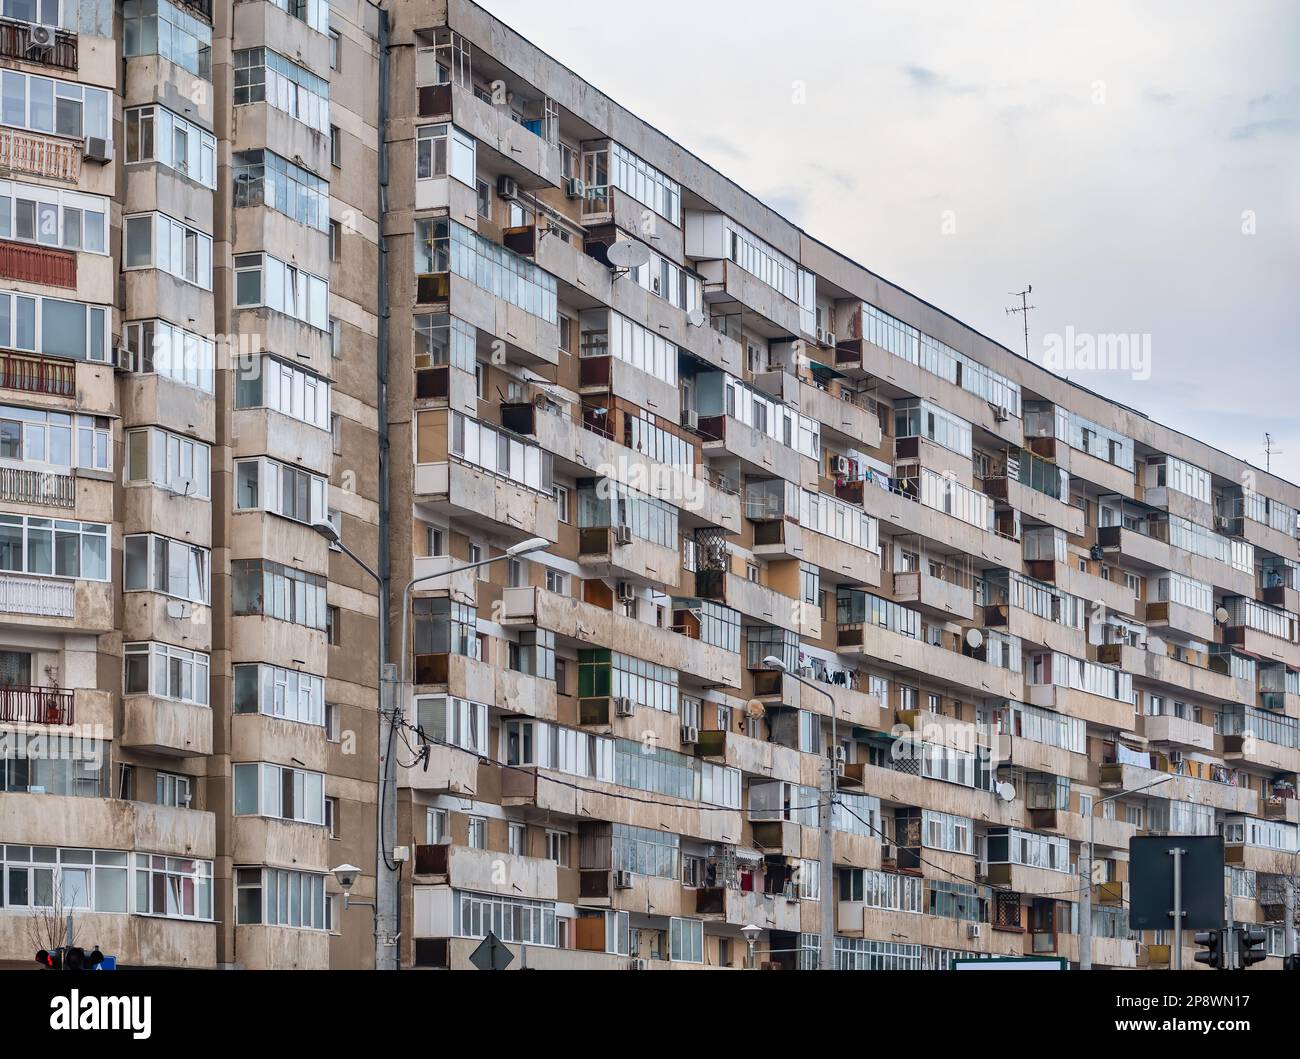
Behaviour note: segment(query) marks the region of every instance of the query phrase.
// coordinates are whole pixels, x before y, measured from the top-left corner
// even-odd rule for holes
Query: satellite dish
[[[687,314],[687,322],[690,326],[697,327],[703,326],[707,322],[707,318],[704,312],[700,309],[696,309]]]
[[[629,269],[636,268],[647,263],[650,259],[651,253],[648,247],[641,243],[633,241],[618,241],[609,246],[606,251],[607,260],[616,268]]]
[[[1215,620],[1220,625],[1225,625],[1229,619],[1230,616],[1228,611],[1224,606],[1219,606],[1215,611]]]
[[[1016,796],[1016,790],[1012,784],[1005,782],[999,782],[995,789],[997,794],[1000,799],[1006,802],[1010,802],[1014,800]]]
[[[973,649],[978,649],[984,644],[984,637],[981,631],[975,628],[966,630],[965,639],[968,646]]]

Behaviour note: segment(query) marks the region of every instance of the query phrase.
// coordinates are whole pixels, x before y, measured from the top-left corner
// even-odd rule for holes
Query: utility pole
[[[1295,879],[1293,875],[1285,877],[1284,884],[1284,939],[1284,955],[1289,958],[1296,956],[1295,901]]]
[[[1270,432],[1265,432],[1264,437],[1264,443],[1265,447],[1263,453],[1266,458],[1266,472],[1271,472],[1271,456],[1274,454],[1282,455],[1283,451],[1274,447],[1272,437]]]
[[[1022,314],[1024,326],[1024,356],[1029,360],[1029,337],[1028,312],[1037,308],[1028,304],[1027,299],[1032,290],[1031,283],[1021,292],[1009,292],[1010,296],[1021,298],[1021,306],[1005,308],[1007,315]]]

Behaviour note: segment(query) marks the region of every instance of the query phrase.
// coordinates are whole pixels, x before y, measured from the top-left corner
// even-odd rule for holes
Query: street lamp
[[[386,614],[380,616],[378,638],[380,682],[380,707],[378,713],[376,880],[375,921],[376,969],[400,969],[398,944],[401,924],[400,889],[401,863],[391,860],[397,841],[397,772],[391,765],[396,719],[404,713],[409,652],[407,644],[412,590],[421,583],[540,550],[551,543],[544,538],[534,537],[508,547],[501,555],[411,579],[403,589],[399,673],[403,693],[399,703],[392,665],[385,665],[388,652],[388,622]],[[378,583],[382,595],[384,580],[342,542],[338,531],[327,521],[312,524],[314,531],[349,557]],[[338,872],[353,866],[344,865],[334,871],[345,894],[345,907],[350,886]]]
[[[744,937],[747,944],[747,952],[746,963],[747,969],[756,969],[755,954],[755,947],[758,936],[761,932],[761,928],[751,923],[741,928],[741,932]]]
[[[820,862],[820,970],[834,970],[834,958],[833,849],[833,805],[838,803],[837,764],[833,754],[838,746],[836,700],[831,693],[789,669],[781,659],[770,654],[762,660],[767,669],[778,671],[827,698],[830,704],[832,754],[823,764],[823,780],[819,794]]]
[[[1081,857],[1080,873],[1081,877],[1082,931],[1080,939],[1080,970],[1092,970],[1092,863],[1093,859],[1095,810],[1097,806],[1125,796],[1140,793],[1177,777],[1172,774],[1167,774],[1150,783],[1135,789],[1122,791],[1094,801],[1089,817],[1089,829],[1086,857]]]

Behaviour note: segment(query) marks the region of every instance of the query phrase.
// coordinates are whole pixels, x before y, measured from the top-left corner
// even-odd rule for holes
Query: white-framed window
[[[328,380],[268,355],[241,359],[237,370],[236,389],[236,407],[240,409],[253,408],[268,408],[323,430],[331,429],[331,387]]]
[[[192,800],[192,778],[187,776],[159,771],[156,775],[156,792],[155,803],[164,806],[183,808],[189,808]]]
[[[135,853],[134,858],[136,885],[135,913],[142,915],[201,920],[211,920],[213,916],[213,876],[212,863],[208,861],[141,853]]]
[[[210,662],[207,654],[160,642],[149,641],[124,644],[124,695],[146,694],[156,697],[203,706],[209,705]]]
[[[239,714],[256,713],[319,726],[324,725],[326,716],[325,681],[320,676],[263,663],[237,663],[232,670],[232,696],[234,712]]]
[[[235,871],[236,891],[236,921],[240,924],[262,924],[294,928],[325,930],[329,927],[327,915],[327,896],[325,892],[325,876],[321,874],[267,867],[237,867]]]
[[[567,867],[569,863],[569,852],[570,836],[568,832],[556,830],[546,829],[546,857],[561,867]]]
[[[235,461],[235,506],[237,510],[261,510],[312,526],[327,521],[328,480],[320,475],[264,457]]]
[[[77,139],[92,137],[111,140],[111,94],[107,90],[77,83],[6,69],[0,72],[0,124],[26,130]]]
[[[82,909],[102,912],[125,913],[129,911],[129,853],[105,850],[9,845],[0,847],[0,869],[5,880],[4,906],[9,912],[26,913],[42,909]]]
[[[472,188],[476,187],[476,142],[474,138],[453,125],[444,124],[422,126],[417,128],[416,145],[417,179],[429,179],[450,176]]]
[[[265,307],[285,314],[324,331],[329,329],[327,281],[263,252],[235,255],[235,303],[238,308]]]
[[[20,351],[106,364],[109,359],[109,311],[107,307],[62,299],[5,291],[0,293],[0,347]]]
[[[157,162],[210,189],[216,189],[215,137],[212,133],[157,104],[126,109],[123,117],[126,134],[125,164]]]
[[[467,846],[474,849],[486,849],[487,820],[483,816],[469,816],[467,823],[468,827],[467,834]]]
[[[449,840],[449,820],[447,810],[439,808],[427,808],[426,813],[426,843],[431,845],[444,843]]]
[[[107,230],[108,200],[101,196],[89,195],[70,190],[0,180],[0,238],[4,239],[102,255],[108,254]]]
[[[210,447],[204,443],[154,426],[128,431],[126,437],[126,483],[131,484],[151,484],[178,494],[206,500],[210,498]]]
[[[157,269],[205,290],[212,290],[212,237],[159,211],[128,216],[124,218],[124,239],[123,270],[142,269]]]
[[[425,739],[437,744],[453,745],[483,756],[488,756],[488,708],[485,704],[447,695],[419,696],[416,701],[417,723]]]
[[[570,487],[558,484],[553,484],[553,494],[557,507],[557,520],[562,523],[571,523],[571,492]]]
[[[123,327],[124,369],[135,373],[156,374],[186,385],[198,388],[210,394],[214,392],[215,343],[212,339],[182,329],[160,319],[127,322]]]
[[[253,48],[234,52],[232,57],[233,81],[233,101],[236,106],[262,102],[289,115],[326,136],[330,133],[328,87],[326,80],[268,48]]]
[[[124,538],[123,591],[151,591],[204,605],[210,602],[210,553],[208,549],[155,534],[135,534]]]
[[[0,7],[0,16],[13,21],[24,22],[56,28],[64,26],[62,7],[62,0],[4,0]],[[77,17],[75,9],[67,13],[74,24]]]
[[[546,587],[547,591],[564,596],[569,595],[569,575],[547,567],[546,574]]]
[[[110,543],[110,529],[107,525],[76,520],[9,514],[0,514],[0,571],[99,581],[109,581],[108,551]]]
[[[703,922],[699,920],[673,917],[670,921],[670,933],[669,956],[670,960],[676,962],[703,963]]]
[[[66,473],[73,467],[101,470],[111,470],[111,421],[105,417],[79,415],[53,410],[0,405],[0,465],[16,464]]]
[[[233,766],[234,784],[234,811],[236,815],[253,815],[324,826],[325,820],[324,777],[321,773],[270,763],[238,763]]]
[[[512,821],[507,823],[508,853],[514,856],[527,856],[527,829],[525,823]]]

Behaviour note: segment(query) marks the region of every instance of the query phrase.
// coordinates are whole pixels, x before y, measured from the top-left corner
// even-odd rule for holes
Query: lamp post
[[[838,746],[837,731],[837,708],[835,698],[831,693],[789,669],[782,660],[774,656],[767,656],[762,661],[768,669],[779,671],[815,692],[826,696],[830,703],[831,733],[831,754],[823,764],[822,783],[819,796],[820,860],[820,948],[819,969],[834,970],[834,932],[833,823],[833,806],[838,803],[837,764],[833,754]]]
[[[408,695],[407,676],[409,652],[407,644],[411,593],[414,587],[422,583],[542,549],[550,543],[545,538],[530,538],[508,548],[501,555],[411,579],[403,590],[399,666],[388,664],[388,614],[380,614],[378,636],[380,698],[378,716],[376,869],[376,898],[374,904],[376,970],[396,970],[400,968],[400,862],[391,860],[397,843],[397,769],[392,767],[394,733],[398,719],[403,716]],[[312,524],[313,530],[350,558],[383,589],[383,579],[343,543],[337,530],[327,521]],[[344,888],[346,902],[350,885]]]
[[[1168,774],[1137,789],[1121,791],[1095,801],[1089,816],[1089,825],[1086,855],[1080,857],[1081,896],[1082,912],[1081,916],[1080,957],[1079,964],[1081,970],[1092,970],[1092,866],[1094,846],[1094,832],[1095,810],[1097,806],[1125,796],[1142,792],[1175,778],[1172,774]]]
[[[741,928],[741,932],[747,944],[746,969],[756,969],[755,952],[756,941],[761,932],[761,928],[751,923]]]

